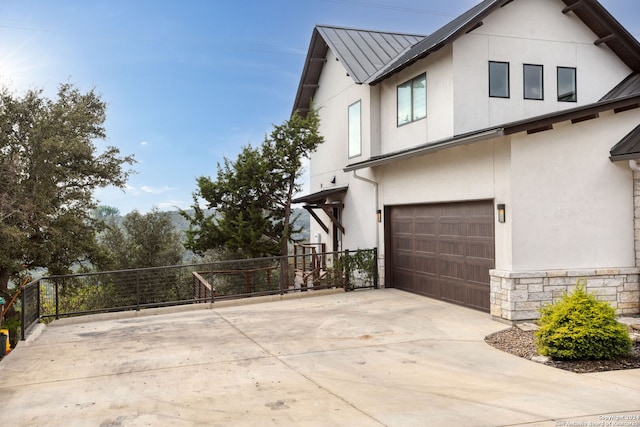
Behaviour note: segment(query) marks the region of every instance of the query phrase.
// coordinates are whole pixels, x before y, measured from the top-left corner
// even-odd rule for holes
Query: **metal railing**
[[[331,288],[342,288],[349,290],[378,287],[377,249],[337,252],[321,252],[304,248],[288,257],[279,257],[213,262],[197,264],[43,277],[23,286],[21,297],[21,336],[24,340],[29,330],[36,322],[89,314],[208,302],[212,303],[216,300],[289,293]],[[288,267],[286,274],[279,274],[284,258]]]

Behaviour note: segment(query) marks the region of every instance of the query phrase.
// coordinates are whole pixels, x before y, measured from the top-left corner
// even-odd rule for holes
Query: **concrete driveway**
[[[0,363],[0,425],[13,426],[245,426],[375,426],[636,425],[640,426],[640,370],[577,374],[541,365],[500,352],[484,343],[484,336],[507,327],[482,313],[392,289],[341,293],[327,293],[321,296],[245,305],[206,305],[140,312],[62,320],[47,326],[38,338],[20,345]]]

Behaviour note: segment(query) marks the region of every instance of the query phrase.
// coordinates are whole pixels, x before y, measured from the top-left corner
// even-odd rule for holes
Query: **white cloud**
[[[161,194],[174,190],[176,189],[168,186],[157,187],[153,187],[145,185],[144,185],[140,187],[140,190],[145,193],[156,194]]]
[[[145,146],[149,144],[149,142],[147,141],[141,141],[140,144],[141,146]]]

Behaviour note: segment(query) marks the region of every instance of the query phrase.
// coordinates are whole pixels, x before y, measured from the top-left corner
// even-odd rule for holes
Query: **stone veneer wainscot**
[[[554,302],[565,293],[571,293],[579,279],[587,279],[586,291],[595,294],[598,300],[609,302],[619,315],[630,314],[637,314],[640,310],[640,286],[639,279],[640,269],[636,268],[590,269],[515,272],[509,271],[491,270],[490,311],[493,317],[511,321],[518,321],[538,319],[540,315],[539,310],[543,305]]]

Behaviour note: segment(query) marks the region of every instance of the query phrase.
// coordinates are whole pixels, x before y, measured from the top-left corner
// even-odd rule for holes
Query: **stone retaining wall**
[[[599,300],[609,302],[619,315],[640,313],[640,286],[639,279],[640,269],[635,268],[609,269],[560,271],[562,270],[517,272],[496,270],[490,270],[491,279],[490,288],[490,312],[492,316],[509,321],[519,321],[536,319],[540,317],[539,310],[544,304],[551,303],[562,296],[564,292],[571,292],[579,279],[587,279],[586,291],[595,294]]]

